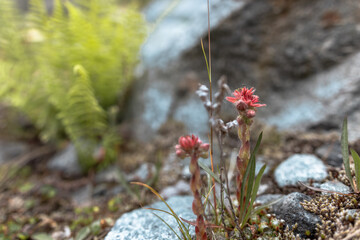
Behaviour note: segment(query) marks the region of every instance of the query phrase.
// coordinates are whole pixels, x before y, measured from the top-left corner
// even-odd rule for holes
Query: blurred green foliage
[[[142,16],[133,8],[117,7],[116,1],[86,0],[78,0],[75,5],[69,1],[55,0],[53,12],[48,14],[42,0],[32,0],[29,13],[25,15],[18,13],[13,0],[2,0],[0,4],[0,79],[0,100],[22,111],[36,126],[43,141],[56,143],[64,139],[71,139],[77,148],[80,157],[85,168],[91,167],[94,163],[93,153],[95,148],[105,148],[106,158],[114,158],[116,154],[114,148],[119,139],[114,133],[112,120],[124,103],[126,93],[131,84],[133,69],[138,60],[139,48],[145,37],[145,23]]]

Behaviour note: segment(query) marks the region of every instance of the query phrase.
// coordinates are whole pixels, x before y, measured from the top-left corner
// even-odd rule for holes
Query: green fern
[[[80,65],[76,65],[74,68],[74,73],[76,77],[75,82],[66,95],[64,100],[59,107],[60,111],[58,115],[69,137],[75,142],[81,139],[95,139],[100,136],[107,128],[105,111],[102,109],[94,95],[93,89],[89,80],[86,70]]]
[[[101,146],[106,147],[107,158],[115,158],[114,149],[119,139],[110,133],[113,128],[109,125],[107,113],[113,105],[121,105],[124,101],[124,97],[132,81],[132,71],[138,60],[138,52],[145,35],[145,26],[142,16],[134,9],[119,9],[113,1],[87,0],[79,0],[76,5],[69,1],[55,0],[54,9],[51,15],[48,14],[42,0],[31,0],[29,15],[23,16],[18,13],[13,0],[1,0],[0,5],[0,20],[2,24],[0,31],[0,100],[4,101],[25,113],[39,130],[39,134],[42,140],[54,142],[64,139],[71,139],[75,144],[80,152],[93,152],[94,148]]]

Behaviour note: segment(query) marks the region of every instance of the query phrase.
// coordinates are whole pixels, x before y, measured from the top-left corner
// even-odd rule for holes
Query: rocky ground
[[[1,167],[2,172],[0,201],[1,206],[1,236],[5,239],[43,239],[38,236],[51,236],[55,239],[67,239],[71,237],[78,239],[101,239],[108,235],[107,239],[127,239],[121,236],[132,236],[136,239],[152,239],[139,236],[155,236],[161,232],[166,240],[170,233],[165,224],[158,222],[157,218],[141,209],[124,215],[118,221],[114,229],[110,231],[118,217],[125,213],[158,200],[149,190],[129,185],[130,181],[138,181],[150,184],[166,198],[174,209],[182,213],[185,219],[191,219],[191,197],[180,197],[191,195],[189,183],[188,161],[176,159],[173,149],[179,135],[185,134],[184,129],[180,123],[171,122],[163,126],[152,144],[140,145],[133,141],[129,141],[122,146],[122,151],[117,162],[108,168],[100,171],[83,174],[79,168],[72,145],[65,144],[64,149],[58,152],[50,145],[44,146],[32,141],[2,139],[0,153],[2,162]],[[298,184],[298,181],[323,189],[349,193],[350,189],[344,177],[338,132],[319,132],[293,133],[279,132],[272,128],[261,126],[264,131],[264,139],[257,165],[267,164],[268,168],[261,185],[257,202],[262,204],[284,196],[281,201],[272,206],[269,212],[273,212],[280,219],[284,219],[287,226],[291,227],[297,223],[295,234],[299,234],[304,238],[316,239],[323,234],[327,238],[342,239],[350,235],[358,236],[356,230],[358,204],[352,199],[359,200],[355,195],[350,198],[345,195],[327,195]],[[237,152],[238,142],[235,131],[227,139],[226,150],[229,160],[232,152]],[[358,149],[359,143],[355,142],[352,147]],[[163,207],[159,203],[153,207]],[[337,221],[336,227],[330,224]]]

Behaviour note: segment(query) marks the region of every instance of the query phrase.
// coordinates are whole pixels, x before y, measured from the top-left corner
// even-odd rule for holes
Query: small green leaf
[[[356,184],[357,191],[355,192],[359,192],[360,188],[360,158],[357,152],[352,149],[350,149],[351,153],[352,156],[354,161],[355,167]]]
[[[207,173],[219,183],[221,184],[221,182],[218,176],[209,168],[203,163],[200,161],[198,161],[198,165]]]
[[[81,229],[80,230],[77,235],[76,234],[75,240],[82,240],[86,239],[91,232],[91,230],[88,226],[86,227],[85,227]]]
[[[244,216],[246,211],[246,206],[249,200],[252,190],[253,183],[255,176],[255,169],[256,161],[255,157],[259,148],[262,139],[262,135],[263,133],[261,132],[257,140],[257,142],[251,154],[250,159],[243,178],[242,180],[242,184],[240,196],[240,200],[242,200],[238,203],[241,204],[240,211],[240,216],[242,220]],[[248,186],[246,196],[244,196],[245,188],[248,184],[250,182],[251,187],[249,188]],[[244,197],[246,198],[244,203],[243,201]]]
[[[356,190],[352,180],[352,177],[350,167],[349,156],[348,139],[347,120],[347,118],[345,118],[343,122],[343,126],[341,138],[341,144],[343,159],[346,175],[348,178],[350,182],[351,186],[354,191]]]
[[[30,182],[28,182],[24,183],[21,187],[20,185],[19,190],[21,193],[26,193],[33,189],[34,185],[35,186],[34,184]]]
[[[31,238],[35,240],[53,240],[53,238],[49,235],[45,233],[37,233],[31,236]]]

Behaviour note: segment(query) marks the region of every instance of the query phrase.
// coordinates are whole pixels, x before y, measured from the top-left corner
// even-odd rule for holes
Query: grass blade
[[[198,165],[207,173],[219,183],[221,184],[221,182],[218,176],[216,175],[215,174],[212,170],[208,168],[205,164],[200,161],[198,161]]]
[[[250,164],[249,164],[246,169],[245,173],[242,180],[242,184],[240,194],[240,200],[239,202],[240,206],[240,210],[239,214],[240,218],[243,216],[243,212],[246,208],[245,207],[245,203],[243,202],[245,195],[245,188],[247,184],[246,183],[250,172],[250,168],[251,168]],[[241,218],[240,221],[242,221]]]
[[[255,158],[255,154],[256,155],[262,140],[262,137],[263,133],[262,131],[259,135],[258,140],[257,138],[257,142],[251,154],[251,157],[249,158]]]
[[[203,42],[201,38],[201,45],[202,49],[206,64],[208,74],[210,85],[211,83],[211,75],[209,66],[206,54],[204,48]]]
[[[253,210],[251,213],[251,215],[257,214],[262,210],[268,208],[272,205],[282,200],[285,196],[281,197],[280,198],[275,200],[263,205],[259,206],[254,209]]]
[[[186,227],[179,217],[177,215],[173,210],[168,204],[162,196],[154,189],[150,186],[144,183],[138,182],[131,182],[131,184],[133,184],[143,186],[147,188],[154,194],[159,198],[161,199],[161,200],[167,207],[173,215],[173,216],[176,220],[177,221],[180,228],[182,228],[186,229]],[[188,235],[190,238],[189,232]]]
[[[350,182],[351,186],[354,191],[356,190],[353,182],[350,167],[349,156],[348,139],[347,120],[347,118],[345,118],[343,122],[343,126],[341,138],[341,144],[343,159],[346,175],[348,178]]]
[[[258,189],[259,188],[262,177],[266,168],[266,165],[264,165],[260,170],[256,178],[254,186],[252,190],[251,197],[251,201],[250,201],[248,209],[246,214],[243,220],[242,225],[243,226],[246,224],[248,219],[251,215],[253,209],[253,205],[257,195]]]
[[[169,229],[176,235],[179,240],[183,240],[182,239],[170,225],[162,218],[158,215],[154,213],[153,213],[155,216],[159,218],[162,222],[166,224]]]
[[[355,192],[359,192],[360,184],[359,186],[360,182],[360,158],[357,152],[352,149],[350,149],[351,153],[352,156],[354,161],[355,167],[356,186],[356,188]]]
[[[255,162],[255,158],[250,158],[250,169],[248,181],[245,184],[246,190],[246,194],[244,203],[244,211],[240,213],[242,213],[241,218],[243,222],[245,217],[248,211],[251,211],[249,203],[251,199],[254,182],[255,176],[255,168],[256,164]]]

